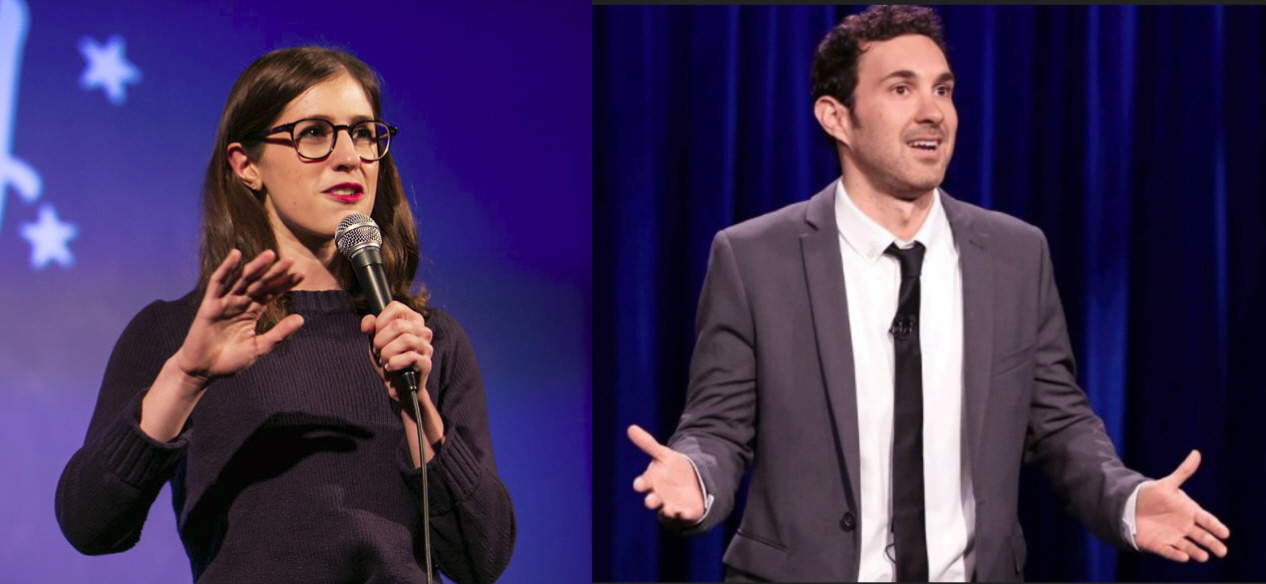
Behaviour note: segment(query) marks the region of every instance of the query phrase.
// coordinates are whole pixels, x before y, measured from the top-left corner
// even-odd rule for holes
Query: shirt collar
[[[939,188],[934,190],[932,206],[924,222],[911,241],[901,241],[860,210],[847,195],[841,180],[837,180],[835,192],[835,211],[838,230],[845,243],[861,256],[870,261],[877,261],[890,244],[896,242],[898,247],[907,248],[914,240],[922,243],[929,251],[944,244],[949,232],[949,226],[941,204]]]

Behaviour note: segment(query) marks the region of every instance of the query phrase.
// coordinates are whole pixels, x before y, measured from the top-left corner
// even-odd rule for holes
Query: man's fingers
[[[1188,478],[1194,474],[1200,464],[1201,458],[1199,451],[1193,450],[1172,474],[1161,480],[1171,484],[1175,488],[1180,487]]]
[[[683,478],[674,473],[684,472],[679,469],[671,470],[662,460],[674,451],[662,445],[643,429],[636,425],[629,425],[628,436],[638,448],[653,458],[646,472],[633,479],[633,489],[640,493],[647,493],[644,499],[645,506],[652,510],[659,510],[660,520],[687,520],[687,510],[682,505],[683,497],[687,497],[678,485]],[[656,476],[663,480],[660,484],[652,484],[651,474],[654,469]],[[665,493],[674,502],[670,504],[661,497]]]
[[[666,447],[662,446],[653,436],[635,424],[628,427],[628,436],[635,445],[645,453],[656,459],[660,459]]]
[[[1191,541],[1184,538],[1177,542],[1176,547],[1190,558],[1200,562],[1206,562],[1208,559],[1208,553]]]
[[[1156,552],[1161,556],[1172,561],[1183,563],[1187,562],[1190,558],[1187,554],[1173,546],[1169,545],[1164,545]]]
[[[1229,537],[1230,533],[1229,529],[1214,515],[1202,509],[1196,515],[1196,524],[1213,535],[1220,539],[1225,539]]]
[[[1188,533],[1188,538],[1219,557],[1224,557],[1227,552],[1227,548],[1217,537],[1201,528],[1197,527]]]

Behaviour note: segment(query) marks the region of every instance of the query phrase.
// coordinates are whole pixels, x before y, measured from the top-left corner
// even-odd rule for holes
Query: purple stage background
[[[498,467],[515,503],[519,531],[515,555],[501,582],[588,582],[591,577],[590,401],[591,381],[591,9],[517,3],[307,2],[287,6],[262,3],[0,0],[0,333],[0,582],[172,583],[191,580],[166,487],[153,508],[139,544],[129,552],[101,557],[82,557],[63,539],[53,514],[54,489],[64,464],[82,442],[108,354],[127,321],[150,300],[182,297],[195,283],[199,187],[221,109],[233,80],[253,59],[271,49],[311,43],[342,47],[370,64],[383,78],[383,118],[401,129],[391,151],[415,209],[424,261],[418,277],[467,330],[481,364]]]

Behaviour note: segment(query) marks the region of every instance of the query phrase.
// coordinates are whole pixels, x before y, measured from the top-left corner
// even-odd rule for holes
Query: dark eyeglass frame
[[[385,157],[391,144],[391,138],[397,134],[397,128],[379,120],[364,120],[350,124],[338,125],[321,118],[305,118],[289,123],[280,125],[270,129],[249,135],[241,141],[249,139],[264,140],[270,136],[283,132],[290,134],[291,144],[298,156],[304,160],[316,161],[325,159],[331,154],[337,145],[338,137],[341,130],[345,130],[355,144],[352,135],[352,128],[365,124],[380,124],[388,129],[388,143],[377,158],[367,158],[358,152],[358,156],[365,162],[376,162]],[[329,150],[323,155],[316,157],[309,157],[300,152],[298,139],[294,134],[294,128],[302,122],[317,121],[329,124],[332,128],[334,138],[331,140]]]

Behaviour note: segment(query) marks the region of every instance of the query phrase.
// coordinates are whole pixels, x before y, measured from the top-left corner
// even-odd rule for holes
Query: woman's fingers
[[[257,278],[246,286],[245,293],[249,296],[254,297],[259,291],[267,286],[277,278],[285,275],[294,262],[292,258],[282,258],[268,266],[266,270]]]
[[[291,258],[279,258],[274,250],[264,250],[248,263],[241,265],[241,250],[233,249],[229,253],[209,279],[204,301],[211,297],[246,296],[252,301],[265,304],[291,289],[303,280],[304,276],[301,272],[292,271],[295,261]]]
[[[388,359],[411,352],[417,352],[421,356],[429,356],[431,352],[430,342],[433,337],[432,331],[427,327],[421,315],[399,302],[393,301],[378,316],[368,315],[362,319],[361,328],[363,333],[373,335],[371,342],[373,349],[382,356],[382,364],[386,364]],[[387,367],[391,369],[398,369],[402,367]]]
[[[420,380],[424,380],[428,376],[432,366],[432,357],[434,350],[431,344],[422,340],[420,336],[409,334],[404,334],[390,342],[379,351],[379,361],[385,372],[395,372],[410,369],[417,371]]]
[[[258,280],[249,285],[246,290],[246,295],[255,301],[265,305],[291,289],[303,280],[303,273],[291,271],[294,261],[287,258],[276,263]]]
[[[220,296],[224,295],[231,285],[230,279],[232,274],[237,266],[241,257],[241,251],[234,249],[229,252],[221,263],[212,274],[209,279],[204,299],[209,296]]]
[[[422,355],[417,352],[410,352],[391,357],[384,360],[383,368],[386,373],[393,373],[409,369],[416,371],[420,379],[424,379],[429,373],[431,369],[431,357],[428,355]]]
[[[391,301],[377,317],[380,322],[379,331],[398,321],[420,325],[425,325],[423,317],[418,313],[404,304],[398,301]]]
[[[254,284],[261,282],[278,282],[294,264],[293,259],[287,258],[277,261],[277,253],[269,249],[263,251],[245,265],[241,265],[242,251],[233,248],[209,278],[207,292],[216,296],[251,294],[247,290]],[[266,285],[253,289],[258,290]]]
[[[406,312],[391,309],[398,303],[394,302],[376,318],[376,331],[374,335],[373,344],[381,351],[385,351],[386,346],[398,338],[405,335],[413,335],[428,345],[433,337],[432,331],[427,327],[421,315],[400,305]]]
[[[420,360],[429,359],[433,352],[433,347],[420,336],[412,333],[404,333],[389,342],[379,350],[386,369],[393,371],[402,369],[409,365],[417,365]]]
[[[291,314],[284,318],[268,331],[257,337],[257,345],[260,350],[260,355],[268,353],[277,344],[293,335],[303,324],[304,320],[302,316],[297,314]]]
[[[378,316],[381,320],[393,320],[396,318],[405,317],[418,314],[401,302],[397,300],[393,300],[385,306],[383,310]]]
[[[370,355],[388,383],[388,391],[393,399],[402,400],[405,396],[398,394],[391,374],[408,369],[417,370],[419,382],[424,382],[431,369],[431,360],[434,350],[430,343],[432,332],[425,324],[421,315],[399,302],[392,302],[379,315],[367,315],[362,318],[360,325],[362,334],[371,335]],[[432,443],[443,439],[443,424],[436,410],[423,391],[418,396],[424,407],[422,424],[424,433],[431,438]]]
[[[231,294],[238,295],[244,295],[247,287],[260,278],[275,261],[277,256],[272,250],[266,249],[259,254],[242,268],[240,277],[238,277],[231,290]]]

